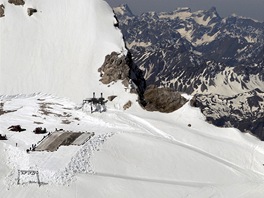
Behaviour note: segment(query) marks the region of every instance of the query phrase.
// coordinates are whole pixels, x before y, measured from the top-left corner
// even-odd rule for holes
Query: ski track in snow
[[[123,120],[128,123],[143,129],[149,133],[130,133],[131,134],[137,135],[141,135],[145,137],[153,138],[171,144],[177,145],[200,154],[209,158],[227,167],[232,169],[237,172],[243,175],[248,177],[252,177],[252,173],[254,173],[254,179],[257,179],[259,174],[261,174],[264,179],[264,174],[250,170],[245,170],[244,168],[222,158],[216,156],[198,148],[193,146],[177,140],[171,136],[163,132],[152,125],[145,120],[142,119],[133,115],[123,114],[121,116],[117,116],[122,120]],[[251,164],[253,163],[254,150],[257,148],[255,146],[253,149],[252,155]],[[130,132],[122,132],[124,133],[128,133]]]
[[[213,180],[209,181],[201,179],[193,180],[189,178],[185,180],[185,177],[179,178],[175,177],[171,178],[166,176],[142,175],[136,170],[135,174],[127,173],[117,173],[101,169],[94,165],[92,160],[100,156],[101,149],[106,142],[109,141],[106,145],[105,149],[111,149],[112,144],[111,138],[120,134],[128,134],[132,137],[143,139],[160,144],[176,146],[175,148],[183,148],[184,153],[194,153],[203,157],[208,158],[208,162],[222,167],[226,170],[233,172],[235,176],[243,179],[235,185],[242,186],[253,186],[252,190],[261,191],[260,187],[264,178],[263,174],[254,168],[255,161],[259,160],[259,152],[261,152],[261,143],[254,145],[248,144],[248,166],[244,166],[235,161],[230,161],[217,155],[217,153],[210,153],[204,148],[199,148],[199,144],[193,144],[186,142],[186,138],[178,139],[168,132],[174,124],[174,121],[168,122],[168,127],[160,123],[162,120],[156,123],[151,117],[141,117],[137,114],[131,114],[128,112],[109,108],[106,112],[102,113],[96,112],[91,115],[89,111],[81,115],[81,110],[77,110],[71,107],[68,102],[61,100],[61,105],[57,105],[58,101],[53,98],[45,99],[46,103],[53,103],[54,111],[60,113],[60,107],[63,113],[67,107],[72,108],[67,112],[73,117],[77,116],[83,119],[85,129],[88,125],[89,130],[95,130],[95,135],[83,145],[78,147],[66,148],[71,150],[59,150],[59,152],[66,152],[72,150],[66,159],[60,158],[66,163],[53,167],[60,154],[56,153],[36,153],[37,160],[33,160],[35,155],[26,154],[25,151],[8,144],[6,148],[10,158],[8,164],[11,170],[5,179],[7,188],[14,189],[17,183],[18,170],[23,170],[26,166],[31,170],[38,170],[40,178],[41,185],[53,186],[69,186],[78,181],[76,176],[80,174],[86,174],[90,177],[96,177],[113,182],[122,182],[134,183],[141,182],[145,185],[151,185],[172,186],[193,190],[188,192],[189,197],[217,196],[222,197],[226,197],[223,189],[228,188],[228,184],[223,183]],[[190,133],[193,136],[197,135],[204,139],[209,138],[209,141],[223,142],[223,147],[226,143],[235,145],[239,148],[241,145],[233,139],[229,139],[224,136],[218,139],[215,134],[205,133],[194,128],[187,129],[186,133]],[[180,113],[173,117],[185,126],[187,123],[183,114],[186,109],[183,108]],[[21,185],[27,187],[32,181],[32,176],[21,178]],[[238,197],[246,197],[251,195],[251,190],[245,189],[238,193]],[[12,102],[12,98],[5,107],[9,109],[15,107],[18,101]],[[24,155],[24,161],[20,165],[20,161],[12,158],[23,158]],[[47,121],[53,120],[53,115],[45,117]],[[37,99],[41,96],[37,96],[31,99],[33,104]],[[11,138],[16,134],[10,133]],[[33,181],[34,187],[38,183]],[[194,191],[201,194],[196,195]],[[14,116],[20,112],[15,112]],[[102,149],[103,153],[107,150]],[[39,161],[42,155],[43,159]],[[34,103],[34,110],[36,110]],[[5,114],[9,116],[12,114]]]
[[[133,126],[135,128],[139,128],[139,129],[144,131],[148,133],[146,134],[151,134],[156,137],[160,137],[166,139],[172,140],[175,139],[171,136],[165,133],[160,130],[159,130],[146,121],[136,116],[127,114],[125,113],[119,114],[117,111],[116,115],[118,118],[120,120],[126,123],[128,123],[129,126]]]
[[[183,186],[192,187],[201,187],[210,185],[211,186],[215,186],[218,184],[214,183],[208,183],[197,182],[187,181],[181,181],[169,180],[161,179],[147,178],[141,177],[129,176],[125,175],[127,176],[121,175],[108,173],[98,172],[97,172],[93,175],[97,176],[108,177],[120,179],[131,180],[147,182],[158,183],[163,184],[167,184]]]

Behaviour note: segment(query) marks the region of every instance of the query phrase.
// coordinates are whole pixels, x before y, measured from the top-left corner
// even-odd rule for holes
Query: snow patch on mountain
[[[133,42],[128,44],[129,49],[130,48],[134,46],[148,47],[148,46],[152,45],[151,42],[134,42],[136,41]]]
[[[168,18],[172,20],[177,18],[184,19],[185,19],[191,16],[191,12],[190,8],[186,7],[187,8],[179,8],[174,11],[169,13],[166,12],[162,12],[159,14],[159,18]]]
[[[202,92],[205,93],[224,93],[224,95],[229,95],[229,96],[233,95],[237,93],[242,93],[246,91],[244,90],[252,90],[257,88],[261,90],[264,90],[263,80],[260,80],[259,75],[249,75],[249,78],[246,82],[243,77],[244,76],[238,75],[234,72],[234,68],[230,67],[226,67],[223,71],[217,74],[214,79],[214,85],[212,86],[208,85],[209,83],[207,82],[207,87],[205,91]],[[197,91],[197,93],[201,93],[201,91]]]

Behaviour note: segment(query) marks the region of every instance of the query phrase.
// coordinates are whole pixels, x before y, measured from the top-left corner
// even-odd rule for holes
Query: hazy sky
[[[264,0],[105,0],[113,7],[117,6],[121,4],[128,4],[130,8],[134,14],[139,14],[146,11],[171,11],[178,7],[190,7],[194,11],[202,9],[207,10],[214,6],[217,10],[218,14],[222,17],[228,16],[234,13],[238,15],[252,18],[260,21],[264,21]]]

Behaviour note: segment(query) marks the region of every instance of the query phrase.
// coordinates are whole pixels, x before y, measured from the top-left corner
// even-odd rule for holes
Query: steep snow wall
[[[100,85],[98,69],[102,64],[106,55],[114,51],[125,54],[127,54],[121,32],[118,28],[113,25],[116,23],[112,9],[105,1],[99,0],[27,0],[24,5],[16,5],[8,3],[8,0],[0,0],[0,4],[5,5],[5,16],[0,18],[0,95],[5,94],[27,94],[37,92],[41,92],[66,97],[78,102],[84,98],[91,95],[93,91],[98,92],[107,92],[107,86]],[[28,14],[28,8],[32,8],[38,10],[30,16]]]

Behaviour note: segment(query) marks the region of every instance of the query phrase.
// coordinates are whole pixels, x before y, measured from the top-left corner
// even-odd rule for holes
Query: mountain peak
[[[130,17],[134,16],[134,15],[128,5],[129,4],[122,4],[119,6],[112,9],[114,10],[115,14],[119,15],[123,15],[132,16]]]
[[[216,9],[216,7],[212,7],[208,10],[205,10],[201,12],[204,16],[203,19],[206,21],[207,20],[211,21],[207,23],[209,24],[214,23],[220,20],[221,18],[218,13]]]
[[[207,11],[213,15],[217,15],[215,16],[220,17],[217,11],[216,7],[212,6],[214,7],[212,7]]]
[[[210,8],[209,11],[212,12],[217,12],[216,7],[214,7],[214,6]]]

